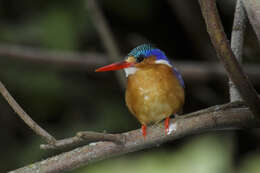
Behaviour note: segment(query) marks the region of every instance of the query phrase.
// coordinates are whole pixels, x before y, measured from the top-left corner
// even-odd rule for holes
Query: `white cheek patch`
[[[155,63],[158,64],[164,64],[170,67],[172,67],[172,66],[167,60],[159,59],[161,60],[156,60]]]
[[[139,69],[135,67],[128,67],[130,68],[126,68],[124,69],[126,77],[127,77],[132,74],[136,74],[134,73]]]
[[[135,74],[138,69],[139,68],[133,67],[128,67],[130,68],[126,68],[124,69],[126,77],[128,77],[130,75]],[[155,63],[158,64],[162,64],[166,65],[170,67],[172,67],[172,66],[167,60],[159,59],[161,60],[156,60]]]

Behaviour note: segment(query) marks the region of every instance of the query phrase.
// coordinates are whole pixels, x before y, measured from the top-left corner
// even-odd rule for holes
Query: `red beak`
[[[105,66],[97,69],[94,71],[98,72],[109,71],[113,71],[122,69],[130,67],[134,65],[134,63],[132,62],[123,61],[119,62],[108,65]]]

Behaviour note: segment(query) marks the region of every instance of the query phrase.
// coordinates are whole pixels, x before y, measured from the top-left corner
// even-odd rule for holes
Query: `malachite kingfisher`
[[[126,57],[125,60],[102,67],[97,69],[96,72],[109,71],[124,69],[127,79],[127,83],[125,97],[126,104],[131,113],[137,118],[142,125],[142,133],[145,139],[147,125],[158,123],[165,118],[165,130],[166,136],[169,129],[169,124],[170,116],[181,111],[185,100],[185,87],[183,79],[180,73],[169,60],[163,51],[148,44],[143,44],[133,49]]]

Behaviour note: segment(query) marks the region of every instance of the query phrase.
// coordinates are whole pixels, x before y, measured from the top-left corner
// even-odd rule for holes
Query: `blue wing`
[[[182,87],[185,88],[184,80],[183,79],[181,74],[177,68],[173,67],[173,71],[176,76],[178,79]]]

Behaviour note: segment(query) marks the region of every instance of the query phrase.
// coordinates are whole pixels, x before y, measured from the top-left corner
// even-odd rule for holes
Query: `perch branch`
[[[244,33],[246,25],[246,16],[244,8],[242,2],[242,0],[237,0],[235,12],[234,17],[233,26],[231,36],[231,48],[234,54],[238,61],[239,62],[242,64],[243,47],[244,39]],[[230,96],[230,100],[231,102],[235,101],[242,100],[242,99],[239,92],[236,87],[232,81],[233,80],[229,80],[229,84],[230,90],[229,88]]]
[[[169,131],[170,133],[166,136],[164,133],[164,124],[162,123],[148,127],[146,139],[144,140],[140,129],[135,130],[121,134],[125,136],[125,145],[118,145],[112,142],[102,142],[92,143],[88,145],[74,149],[74,150],[60,154],[42,161],[37,162],[16,170],[11,171],[10,173],[31,173],[35,172],[48,173],[54,173],[67,171],[78,167],[109,158],[155,146],[159,144],[164,143],[171,140],[175,140],[182,137],[193,134],[216,130],[226,130],[259,127],[260,123],[242,102],[236,102],[218,106],[216,106],[181,116],[177,120],[173,119],[170,124]]]
[[[53,144],[43,144],[39,147],[42,149],[59,149],[73,146],[85,144],[84,143],[96,142],[101,141],[109,141],[113,142],[117,144],[124,144],[125,142],[125,137],[121,134],[110,134],[94,132],[87,131],[85,132],[78,132],[76,136],[73,137],[60,140],[58,140]]]
[[[92,21],[96,28],[103,44],[112,62],[113,61],[121,61],[122,59],[120,52],[112,33],[108,24],[98,4],[98,1],[96,0],[87,0],[87,6],[90,13],[90,17],[92,18]],[[116,71],[116,74],[120,84],[122,87],[123,89],[125,86],[125,80],[124,75],[122,71]]]
[[[229,77],[233,81],[241,95],[243,99],[249,107],[252,112],[255,116],[260,117],[260,101],[256,92],[250,81],[243,71],[235,57],[232,51],[225,34],[220,19],[216,6],[215,0],[199,0],[203,16],[205,20],[207,26],[207,30],[209,34],[214,47],[217,53],[219,58],[224,65]]]
[[[0,80],[0,91],[2,95],[12,108],[23,121],[38,135],[42,137],[47,143],[55,143],[56,139],[47,132],[42,128],[34,121],[31,118],[20,106],[11,95],[2,83]]]

